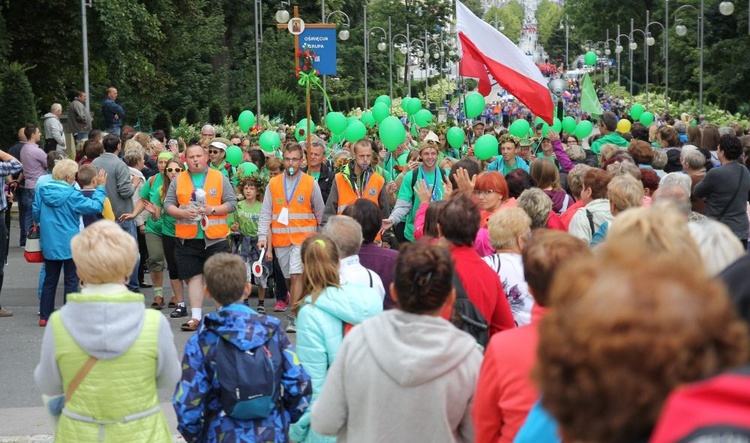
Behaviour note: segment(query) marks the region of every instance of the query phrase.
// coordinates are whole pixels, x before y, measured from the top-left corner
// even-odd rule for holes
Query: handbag
[[[57,148],[57,141],[53,138],[47,138],[49,139],[45,139],[44,149],[45,153],[48,153],[56,150]]]
[[[40,243],[40,227],[38,223],[33,223],[27,232],[27,238],[24,253],[25,260],[29,263],[40,263],[44,262],[44,259]]]
[[[48,413],[53,417],[58,417],[62,412],[65,405],[70,399],[80,384],[88,374],[98,360],[96,357],[90,356],[84,365],[79,371],[76,376],[70,384],[66,393],[56,396],[48,396],[43,393],[42,398]]]

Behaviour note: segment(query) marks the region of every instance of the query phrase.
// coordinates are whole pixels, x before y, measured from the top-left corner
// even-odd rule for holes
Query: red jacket
[[[496,442],[509,443],[513,441],[516,434],[525,421],[527,414],[539,397],[539,393],[531,378],[531,372],[537,360],[537,345],[539,337],[539,323],[546,309],[535,304],[532,310],[532,320],[530,324],[494,335],[486,350],[475,393],[472,415],[475,432],[475,442]]]
[[[574,203],[573,205],[569,206],[567,210],[560,216],[560,219],[565,226],[566,230],[569,229],[569,226],[573,217],[577,211],[579,209],[585,206],[584,202],[580,200]]]
[[[515,327],[513,316],[501,283],[497,275],[481,258],[472,246],[451,246],[450,249],[454,264],[455,270],[463,285],[468,297],[482,314],[489,323],[489,331],[490,337],[497,332]]]

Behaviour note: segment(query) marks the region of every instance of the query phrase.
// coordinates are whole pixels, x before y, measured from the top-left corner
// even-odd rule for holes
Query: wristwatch
[[[212,207],[211,212],[210,211],[211,215],[216,215],[216,208],[214,207]]]

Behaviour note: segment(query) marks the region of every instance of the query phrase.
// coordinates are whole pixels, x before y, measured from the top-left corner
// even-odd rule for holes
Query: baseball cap
[[[211,143],[210,146],[217,148],[226,152],[227,149],[227,145],[223,143],[218,141],[215,141]]]

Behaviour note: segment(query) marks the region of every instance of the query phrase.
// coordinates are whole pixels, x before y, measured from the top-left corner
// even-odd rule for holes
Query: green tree
[[[520,40],[524,15],[524,10],[520,3],[514,0],[500,7],[492,7],[488,9],[484,16],[484,20],[490,23],[494,26],[503,27],[502,33],[517,45]]]
[[[543,0],[538,6],[536,12],[536,17],[538,28],[538,34],[539,40],[543,47],[549,52],[547,48],[548,43],[551,36],[555,31],[559,30],[559,26],[560,22],[563,18],[563,10],[559,5],[548,0]]]
[[[27,68],[13,61],[0,75],[0,109],[3,109],[3,116],[0,120],[0,144],[5,150],[17,141],[18,129],[25,126],[29,123],[37,123],[37,114],[34,96],[31,85],[26,74]]]

